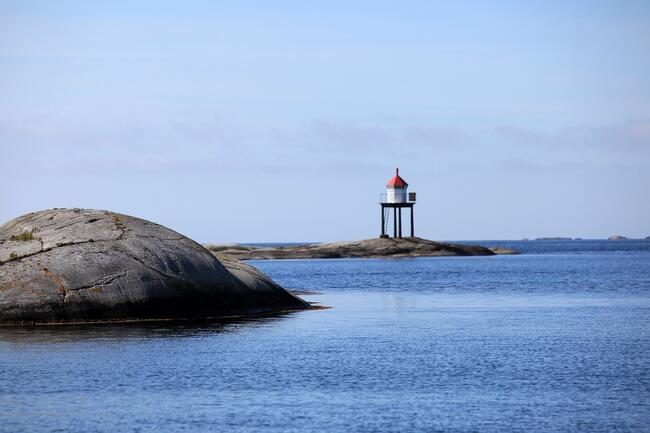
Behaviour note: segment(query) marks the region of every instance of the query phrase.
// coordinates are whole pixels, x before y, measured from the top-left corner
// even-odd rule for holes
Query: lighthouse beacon
[[[389,180],[386,186],[387,187],[386,198],[386,203],[406,203],[407,199],[406,192],[408,187],[408,183],[399,175],[399,168],[397,168],[395,176]]]
[[[386,186],[386,193],[381,195],[380,202],[382,216],[381,225],[381,238],[388,238],[387,229],[390,214],[392,208],[393,218],[393,236],[402,238],[402,208],[410,208],[410,215],[411,237],[414,237],[414,220],[413,209],[417,195],[413,192],[407,193],[408,184],[399,174],[399,169],[397,167],[395,176],[390,179]]]

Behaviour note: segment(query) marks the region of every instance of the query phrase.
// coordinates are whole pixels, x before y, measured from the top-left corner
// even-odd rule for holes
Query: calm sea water
[[[253,261],[286,288],[319,292],[305,298],[333,308],[232,323],[195,323],[27,328],[0,328],[0,431],[13,432],[186,432],[225,431],[248,432],[312,431],[359,432],[650,432],[650,242],[639,241],[497,242],[526,252],[519,256],[398,259]]]

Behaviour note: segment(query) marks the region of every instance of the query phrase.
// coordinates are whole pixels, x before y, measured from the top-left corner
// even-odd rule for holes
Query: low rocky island
[[[539,237],[534,240],[539,241],[566,241],[579,240],[579,238],[563,237]]]
[[[439,242],[424,239],[417,237],[408,237],[404,238],[378,238],[356,241],[348,241],[328,243],[320,243],[292,246],[270,247],[258,247],[235,244],[205,244],[204,246],[217,257],[231,256],[240,259],[304,259],[327,258],[371,258],[394,257],[468,256],[488,256],[498,254],[518,254],[518,252],[510,249],[497,247],[489,248],[477,245],[473,245]]]
[[[219,260],[199,244],[184,236],[160,225],[142,219],[103,210],[79,209],[53,209],[23,215],[0,226],[0,324],[65,323],[229,317],[272,313],[309,308],[309,304],[283,289],[260,271],[231,257]]]

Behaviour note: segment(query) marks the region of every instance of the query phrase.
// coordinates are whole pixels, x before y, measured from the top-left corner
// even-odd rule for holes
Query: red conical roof
[[[399,176],[399,168],[396,168],[396,175],[388,181],[387,186],[386,184],[387,187],[400,188],[405,188],[409,185],[408,184],[403,178]]]

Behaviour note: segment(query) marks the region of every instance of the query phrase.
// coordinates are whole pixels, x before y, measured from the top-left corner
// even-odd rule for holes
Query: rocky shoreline
[[[355,241],[348,241],[291,246],[273,247],[256,247],[237,244],[203,244],[206,248],[218,258],[231,256],[241,260],[258,259],[312,259],[335,258],[427,257],[446,256],[488,256],[500,254],[519,254],[517,251],[501,247],[489,248],[478,245],[470,245],[439,242],[416,237],[408,237],[404,238],[378,238]]]

